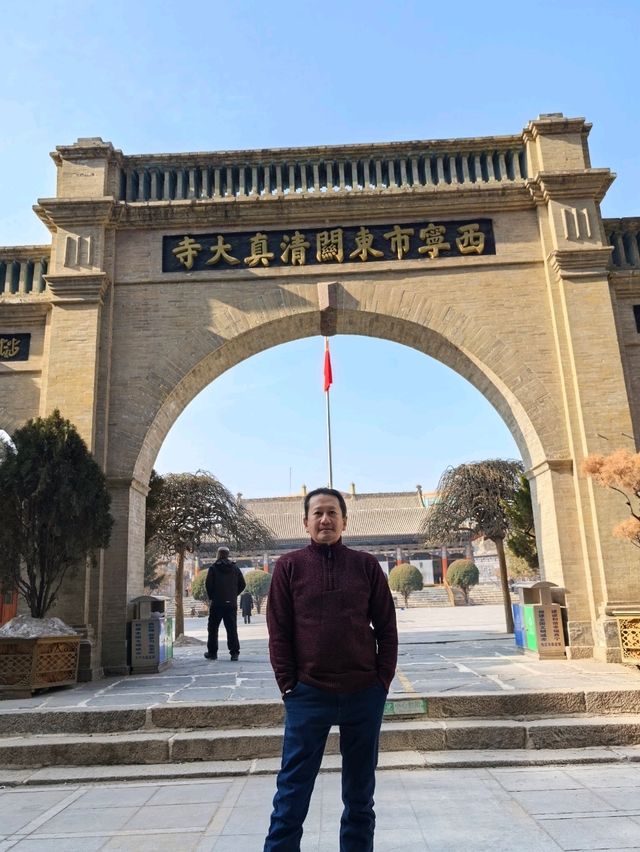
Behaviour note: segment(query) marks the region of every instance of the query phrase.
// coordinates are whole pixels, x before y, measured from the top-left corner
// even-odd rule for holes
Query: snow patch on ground
[[[58,618],[54,617],[38,619],[25,615],[19,615],[12,619],[0,628],[0,637],[23,638],[29,638],[53,636],[77,635],[76,631],[67,625]]]

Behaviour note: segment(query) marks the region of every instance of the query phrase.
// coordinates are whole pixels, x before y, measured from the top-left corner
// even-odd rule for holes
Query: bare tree
[[[513,619],[504,548],[504,540],[510,530],[505,506],[513,501],[515,492],[519,486],[519,477],[523,470],[522,464],[517,461],[494,459],[481,462],[463,464],[446,469],[437,486],[438,500],[430,509],[424,523],[422,532],[428,544],[435,545],[449,544],[465,533],[473,535],[483,535],[493,541],[497,549],[500,571],[500,579],[504,603],[506,631],[513,632]]]
[[[613,531],[614,535],[626,540],[640,549],[640,453],[632,453],[624,449],[619,449],[607,456],[593,454],[587,457],[582,463],[582,473],[593,478],[599,485],[609,488],[622,495],[627,506],[629,515],[627,519],[617,524]]]
[[[184,563],[186,554],[197,550],[204,536],[223,542],[235,550],[270,546],[272,533],[210,473],[200,470],[195,473],[169,474],[163,477],[161,485],[156,484],[155,500],[150,510],[155,514],[150,523],[154,530],[153,539],[165,555],[176,554],[175,600],[176,610],[175,635],[180,636],[184,631],[183,599],[184,587]]]

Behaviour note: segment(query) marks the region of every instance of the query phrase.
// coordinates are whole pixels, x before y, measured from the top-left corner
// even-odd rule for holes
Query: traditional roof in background
[[[419,487],[416,491],[406,492],[366,493],[362,494],[342,492],[347,506],[348,524],[342,540],[347,544],[371,543],[390,546],[406,543],[417,543],[420,539],[420,531],[427,512],[435,497],[434,493],[423,493]],[[303,525],[303,494],[294,496],[247,499],[241,498],[244,505],[272,530],[277,548],[302,546],[309,541]]]

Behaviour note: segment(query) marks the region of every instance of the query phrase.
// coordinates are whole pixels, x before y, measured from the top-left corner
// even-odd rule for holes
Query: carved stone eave
[[[131,488],[146,497],[149,492],[149,485],[143,483],[135,477],[131,478],[123,477],[107,476],[106,481],[107,488],[111,491],[112,490],[127,489]]]
[[[584,117],[570,118],[566,118],[562,116],[542,116],[537,119],[530,121],[528,125],[523,131],[522,138],[525,143],[536,139],[540,136],[563,135],[579,133],[586,138],[592,128],[592,124],[585,121]]]
[[[640,231],[640,217],[624,217],[620,218],[607,218],[602,220],[607,233],[611,233],[615,231],[626,231],[633,230]]]
[[[612,288],[617,295],[640,298],[640,269],[634,269],[629,268],[620,270],[609,270],[609,280]]]
[[[358,143],[342,145],[311,146],[263,149],[246,149],[198,152],[127,155],[121,158],[123,167],[162,167],[183,168],[203,166],[226,167],[235,164],[264,166],[295,162],[319,162],[323,160],[348,161],[364,158],[373,160],[378,159],[432,155],[450,155],[464,153],[479,153],[483,151],[510,151],[522,144],[522,135],[495,136],[403,141],[398,142]],[[114,151],[118,155],[122,156],[121,151]],[[64,150],[74,150],[73,146]]]
[[[557,250],[550,253],[547,258],[549,264],[559,278],[577,280],[585,280],[608,279],[609,275],[609,268],[612,246],[598,248],[571,250]]]
[[[0,247],[0,261],[34,261],[48,259],[51,253],[51,249],[50,245],[29,245],[27,246],[12,246]]]
[[[41,324],[44,318],[51,309],[51,299],[47,296],[29,296],[27,301],[24,296],[0,296],[0,317],[4,323],[5,321],[22,326],[32,324]]]
[[[49,154],[57,166],[60,166],[63,160],[70,161],[80,161],[93,160],[103,158],[110,158],[116,155],[122,155],[121,151],[115,149],[111,142],[106,142],[99,137],[81,138],[74,144],[57,146],[55,151]]]
[[[467,187],[453,186],[348,193],[335,197],[329,194],[279,197],[255,197],[138,202],[119,202],[114,217],[119,228],[145,227],[188,228],[211,226],[237,227],[258,224],[263,227],[280,225],[283,220],[316,224],[330,221],[337,223],[384,220],[410,221],[416,218],[433,218],[448,215],[463,217],[514,210],[532,209],[532,201],[523,181],[507,185],[497,182]]]
[[[545,459],[541,461],[529,470],[525,471],[525,475],[530,479],[549,472],[556,473],[569,474],[573,474],[573,460],[570,458],[559,458],[557,459]]]
[[[570,200],[588,197],[592,197],[599,203],[617,176],[607,168],[601,169],[578,170],[566,172],[539,172],[532,178],[526,180],[525,184],[536,204],[548,204],[550,200]]]
[[[51,198],[39,199],[38,204],[32,208],[51,233],[56,233],[58,227],[69,228],[80,225],[94,225],[107,226],[112,223],[116,203],[113,197],[108,196],[100,199],[91,198],[65,199]]]
[[[108,276],[104,273],[94,273],[90,274],[54,275],[45,275],[45,279],[52,298],[52,303],[98,303],[102,304],[104,295],[110,283]]]

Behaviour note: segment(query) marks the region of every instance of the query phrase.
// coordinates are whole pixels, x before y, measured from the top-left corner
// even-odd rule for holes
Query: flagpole
[[[332,451],[331,436],[330,401],[330,386],[332,382],[332,375],[329,351],[329,344],[328,337],[325,337],[325,352],[324,375],[324,384],[326,403],[326,417],[327,439],[329,487],[333,489]]]
[[[330,406],[330,392],[328,388],[325,393],[326,397],[326,412],[327,434],[328,461],[329,481],[329,487],[333,488],[332,454],[331,435]]]

